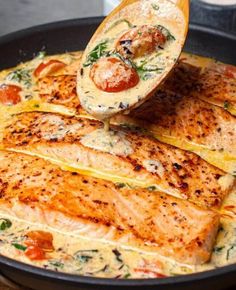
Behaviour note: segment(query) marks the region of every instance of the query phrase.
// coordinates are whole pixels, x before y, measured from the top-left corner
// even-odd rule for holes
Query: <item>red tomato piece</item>
[[[145,260],[147,259],[142,259],[140,266],[134,269],[136,273],[137,272],[147,274],[151,277],[156,278],[163,278],[167,277],[167,276],[161,273],[161,272],[163,268],[163,263],[158,260],[151,261]]]
[[[51,251],[55,250],[54,249],[53,242],[53,236],[51,233],[43,231],[31,231],[26,234],[27,239],[24,243],[28,246],[36,246],[44,250]]]
[[[225,75],[230,78],[236,78],[236,67],[229,65],[228,64],[225,68]]]
[[[21,91],[22,90],[21,87],[14,85],[6,84],[4,84],[0,86],[0,102],[5,105],[14,105],[20,102],[21,100],[20,94],[19,94]]]
[[[44,77],[54,73],[59,70],[65,67],[66,65],[66,64],[58,60],[50,60],[47,62],[43,62],[36,68],[34,72],[34,76],[38,78],[40,77]]]
[[[116,50],[122,55],[127,58],[134,58],[139,57],[152,52],[156,50],[160,46],[161,46],[166,42],[166,38],[164,34],[157,28],[153,26],[147,25],[141,25],[143,26],[133,28],[121,36],[116,45]]]
[[[119,59],[114,57],[103,57],[98,60],[92,67],[90,73],[90,77],[93,81],[97,88],[103,91],[108,92],[120,92],[128,89],[133,87],[137,85],[139,81],[139,76],[135,69],[129,66]]]
[[[167,276],[158,272],[157,271],[143,268],[135,268],[134,271],[137,272],[148,274],[149,274],[153,277],[158,278],[163,278],[167,277]]]
[[[45,252],[40,247],[36,246],[32,246],[34,245],[30,246],[29,246],[24,253],[25,253],[26,256],[31,260],[42,260],[46,258],[45,256]]]

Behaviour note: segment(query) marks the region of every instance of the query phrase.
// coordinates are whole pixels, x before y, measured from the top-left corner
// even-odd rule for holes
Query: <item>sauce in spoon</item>
[[[106,120],[118,113],[128,111],[140,105],[150,97],[158,86],[164,79],[175,64],[181,52],[186,37],[188,20],[188,0],[173,1],[167,0],[130,0],[128,1],[123,1],[120,6],[111,13],[100,26],[89,43],[83,55],[82,60],[77,79],[77,90],[80,101],[85,110],[96,118],[102,120]]]

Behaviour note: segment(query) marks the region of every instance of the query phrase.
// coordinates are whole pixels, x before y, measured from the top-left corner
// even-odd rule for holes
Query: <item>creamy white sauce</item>
[[[80,58],[81,54],[80,52],[74,53],[70,53],[53,56],[46,56],[44,52],[39,52],[37,56],[33,59],[27,62],[20,64],[13,68],[7,69],[0,72],[0,85],[5,84],[20,86],[22,90],[20,94],[22,101],[26,101],[34,99],[38,100],[39,98],[38,94],[37,81],[33,76],[34,71],[42,62],[46,62],[53,59],[56,59],[63,62],[68,65]]]
[[[162,164],[159,160],[144,160],[143,165],[149,172],[157,174],[161,177],[163,177],[165,169],[164,168]]]
[[[130,142],[128,141],[124,132],[120,132],[112,130],[107,130],[100,128],[102,129],[97,129],[81,138],[80,142],[85,146],[104,152],[107,152],[114,155],[127,156],[133,153],[133,150]]]
[[[82,106],[90,113],[99,119],[105,119],[120,111],[120,103],[126,103],[126,109],[133,107],[136,103],[140,103],[164,77],[179,56],[184,39],[183,27],[185,27],[183,14],[173,3],[160,0],[147,1],[137,2],[128,6],[115,16],[103,30],[100,35],[88,45],[82,59],[82,65],[83,73],[81,76],[81,70],[78,71],[77,84],[77,90]],[[150,76],[146,76],[144,81],[141,79],[139,83],[134,87],[125,91],[114,93],[103,92],[97,88],[89,76],[91,67],[83,67],[89,53],[93,50],[95,46],[102,42],[107,41],[107,51],[113,51],[117,41],[129,28],[126,23],[122,22],[117,25],[113,25],[120,19],[128,20],[133,25],[140,26],[144,24],[149,25],[161,25],[168,29],[175,38],[175,41],[167,41],[163,50],[159,50],[152,53],[148,56],[151,60],[148,65],[156,66],[161,70],[154,73],[153,72],[145,73]],[[135,59],[134,63],[139,64],[146,59],[147,55]],[[158,10],[153,9],[153,5],[158,5]]]

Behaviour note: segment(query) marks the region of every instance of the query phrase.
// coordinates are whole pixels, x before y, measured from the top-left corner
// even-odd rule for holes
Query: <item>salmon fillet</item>
[[[24,152],[28,154],[35,155],[45,158],[65,168],[79,171],[97,177],[114,181],[131,184],[135,186],[148,187],[155,190],[156,188],[181,198],[187,199],[205,208],[218,208],[233,186],[234,178],[229,176],[222,171],[212,166],[193,153],[187,152],[162,143],[151,137],[144,135],[137,131],[133,132],[130,130],[113,126],[111,132],[118,138],[123,138],[125,143],[129,145],[128,150],[126,154],[111,154],[112,147],[107,151],[103,149],[95,148],[85,144],[84,139],[103,127],[103,124],[95,120],[81,119],[59,115],[43,113],[26,113],[13,116],[1,131],[2,143],[3,148],[14,151]],[[103,136],[99,139],[103,140]]]
[[[226,111],[233,112],[232,102],[236,99],[235,94],[235,79],[220,74],[217,70],[222,70],[223,65],[213,63],[217,68],[216,70],[212,64],[205,67],[204,71],[200,68],[185,62],[183,60],[177,66],[172,74],[164,84],[162,89],[157,92],[153,98],[126,116],[119,115],[112,119],[112,122],[118,124],[132,124],[144,128],[154,135],[157,139],[185,150],[189,150],[194,152],[215,166],[231,174],[235,175],[236,169],[236,148],[234,140],[236,136],[236,119]],[[39,89],[41,97],[44,101],[59,104],[65,104],[67,107],[66,100],[71,103],[69,106],[75,107],[77,114],[86,117],[87,113],[82,108],[76,95],[76,76],[63,76],[46,77],[39,81]],[[225,109],[220,108],[213,105],[211,103],[224,107]]]
[[[39,90],[41,99],[45,102],[61,105],[63,105],[71,108],[75,108],[78,113],[83,113],[87,114],[82,108],[80,104],[79,99],[77,96],[76,89],[76,76],[74,75],[61,75],[57,76],[48,76],[43,78],[39,80],[38,85]]]
[[[0,172],[1,176],[0,185],[0,210],[31,221],[44,222],[51,226],[60,226],[62,230],[75,231],[84,237],[91,237],[134,247],[149,251],[154,251],[164,256],[173,258],[180,262],[192,264],[200,264],[209,260],[219,224],[219,215],[211,210],[204,210],[186,201],[161,193],[157,194],[144,189],[133,189],[121,188],[113,183],[74,173],[63,171],[56,166],[44,160],[35,157],[14,153],[0,151]]]
[[[164,90],[170,91],[180,95],[191,96],[198,98],[207,102],[211,104],[216,105],[222,107],[227,111],[236,116],[236,67],[215,62],[211,61],[206,66],[202,67],[196,66],[189,63],[188,64],[188,60],[191,62],[191,59],[189,59],[180,61],[173,71],[170,76],[165,82],[163,86]],[[201,65],[201,57],[199,60]]]
[[[188,95],[193,91],[195,90],[197,82],[201,75],[201,68],[190,64],[184,60],[180,60],[171,72],[170,75],[165,81],[162,87],[162,89],[169,92],[173,92],[179,95]]]
[[[116,123],[125,122],[138,125],[143,127],[153,134],[156,138],[162,141],[181,148],[187,150],[193,151],[209,162],[225,171],[234,175],[236,172],[236,145],[235,141],[236,135],[236,118],[221,108],[210,104],[197,98],[180,95],[160,90],[156,94],[151,100],[132,112],[132,117],[138,120],[127,120],[127,117],[117,117]]]
[[[231,114],[236,116],[236,78],[230,77],[227,76],[220,71],[218,71],[211,69],[206,69],[199,77],[196,83],[196,90],[193,90],[191,94],[193,96],[195,96],[212,104],[217,105],[223,108],[231,113]],[[236,68],[235,71],[236,73]]]

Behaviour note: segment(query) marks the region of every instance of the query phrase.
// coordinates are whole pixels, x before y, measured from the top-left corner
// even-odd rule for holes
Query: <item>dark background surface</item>
[[[0,0],[0,36],[8,33],[32,26],[50,22],[68,19],[85,17],[92,16],[101,16],[103,9],[103,0]]]
[[[33,26],[50,22],[68,19],[92,16],[100,16],[103,14],[105,1],[115,2],[118,0],[0,0],[0,36],[8,33]],[[191,22],[194,22],[203,24],[236,33],[236,6],[216,6],[204,4],[201,0],[191,0]],[[214,0],[216,4],[222,3],[226,0]]]

